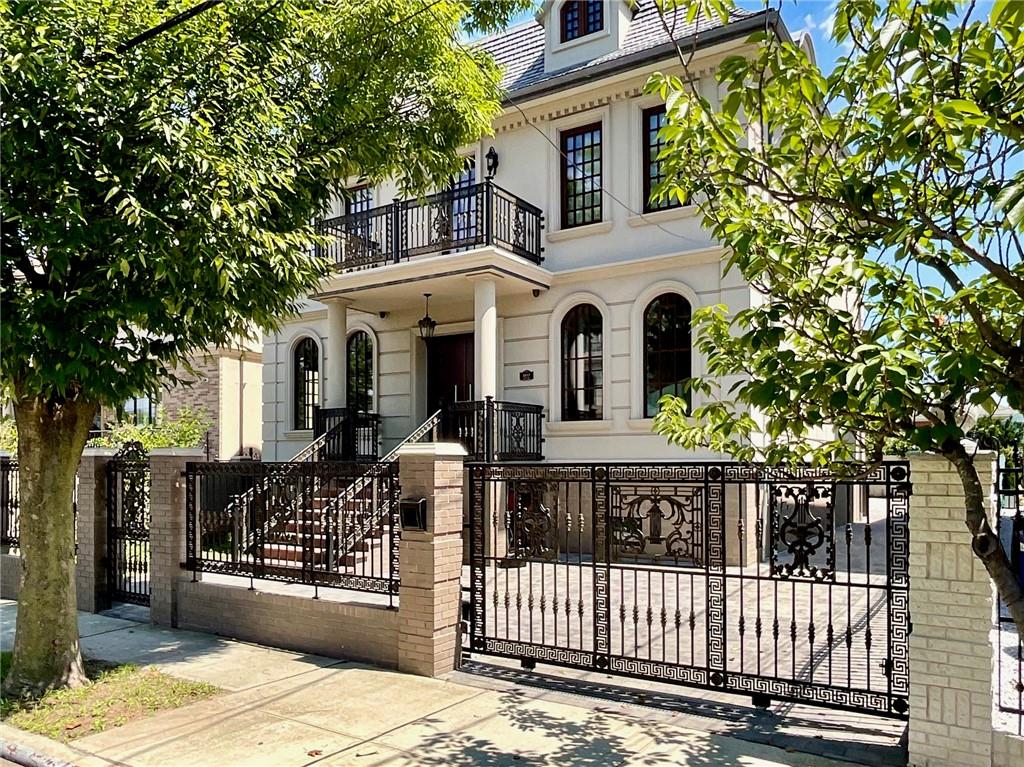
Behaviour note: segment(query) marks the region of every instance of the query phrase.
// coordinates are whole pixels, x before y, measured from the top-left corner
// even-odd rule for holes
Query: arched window
[[[664,395],[685,396],[684,384],[691,376],[691,306],[685,298],[676,293],[665,293],[652,300],[645,309],[643,317],[644,339],[644,417],[653,417],[659,410],[659,401]]]
[[[595,33],[603,29],[603,0],[565,0],[562,5],[560,13],[560,38],[562,43]]]
[[[357,330],[350,335],[347,342],[347,404],[350,409],[368,413],[373,411],[373,379],[374,375],[373,364],[373,343],[369,334],[362,330]]]
[[[561,325],[562,387],[562,421],[595,420],[603,417],[603,322],[601,313],[593,304],[579,304],[570,309],[563,319]]]
[[[317,344],[311,337],[305,337],[296,344],[293,354],[294,388],[293,395],[294,428],[298,430],[312,429],[314,425],[314,407],[319,404],[320,391],[319,370],[319,353]]]

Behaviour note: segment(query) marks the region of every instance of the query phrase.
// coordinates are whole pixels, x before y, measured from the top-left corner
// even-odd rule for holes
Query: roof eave
[[[687,36],[677,41],[663,44],[599,64],[547,79],[533,85],[509,92],[502,101],[503,106],[511,106],[525,99],[538,98],[567,87],[585,83],[657,61],[675,55],[676,47],[700,50],[738,38],[766,28],[782,34],[789,38],[777,10],[769,9],[744,18],[724,26]]]

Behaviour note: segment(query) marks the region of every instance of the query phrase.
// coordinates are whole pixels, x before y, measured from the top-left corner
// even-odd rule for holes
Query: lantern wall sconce
[[[487,177],[489,179],[493,179],[499,165],[499,158],[498,153],[494,147],[490,147],[485,156],[486,163]]]

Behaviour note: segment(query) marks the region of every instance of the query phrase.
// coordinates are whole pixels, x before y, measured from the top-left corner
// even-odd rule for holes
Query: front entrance
[[[427,340],[427,413],[433,413],[440,409],[443,414],[449,413],[451,405],[457,402],[472,401],[474,393],[474,372],[475,368],[474,345],[474,335],[470,333],[438,336]],[[442,417],[442,437],[449,438],[454,435],[445,432],[450,430]]]

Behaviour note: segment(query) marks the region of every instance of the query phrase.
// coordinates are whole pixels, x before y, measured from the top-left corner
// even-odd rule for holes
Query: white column
[[[347,313],[348,301],[344,299],[325,299],[328,329],[325,352],[326,356],[324,390],[324,406],[329,407],[345,407],[347,399]]]
[[[481,400],[488,396],[496,397],[498,388],[497,352],[498,348],[496,295],[496,281],[492,278],[474,279],[474,333],[475,355],[475,376],[474,399]]]

